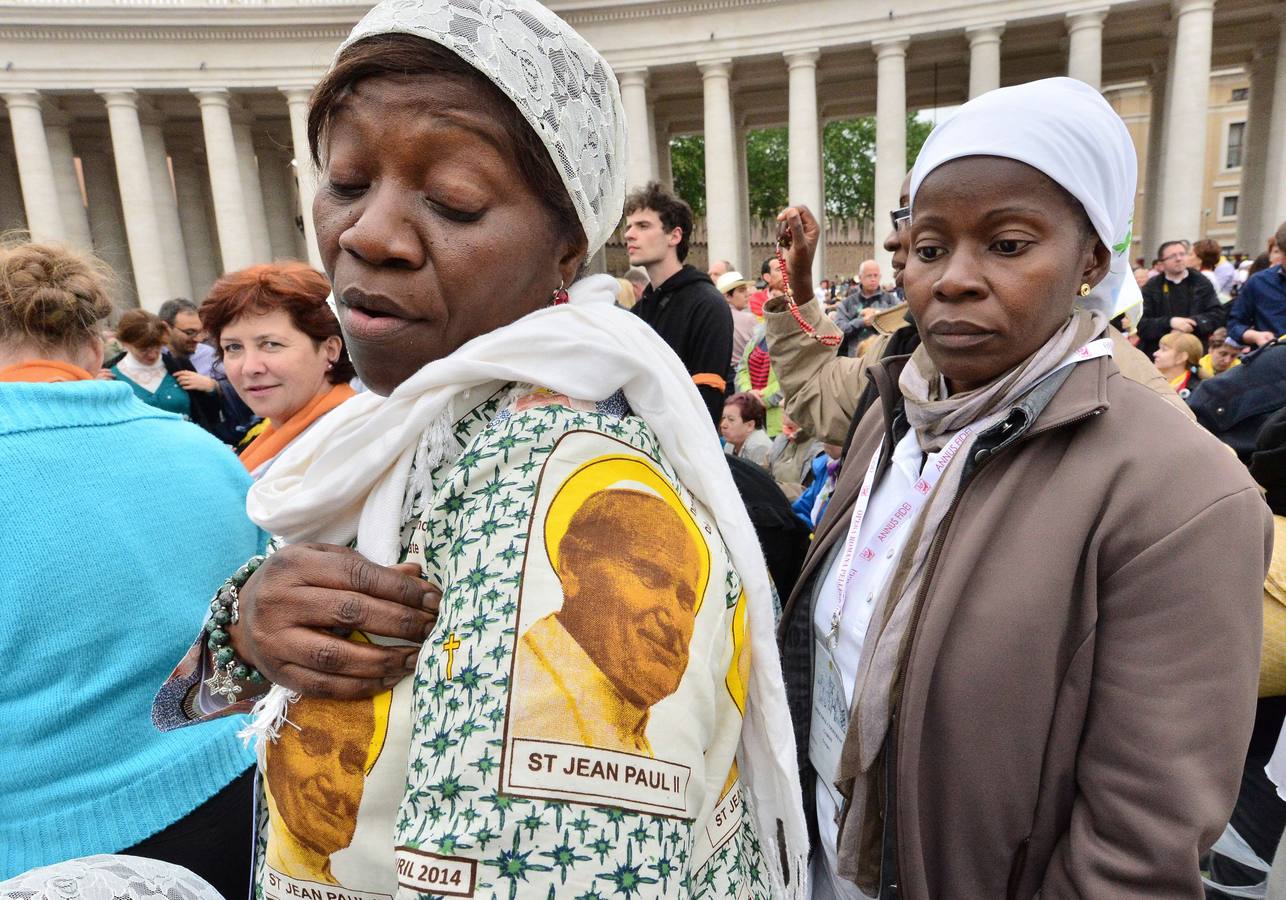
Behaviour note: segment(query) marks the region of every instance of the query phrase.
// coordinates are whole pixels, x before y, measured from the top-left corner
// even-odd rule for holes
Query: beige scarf
[[[967,445],[957,452],[928,499],[870,621],[856,671],[853,711],[837,771],[837,786],[848,800],[841,829],[838,859],[840,875],[855,881],[866,892],[874,896],[878,888],[883,811],[882,766],[875,765],[885,743],[896,695],[905,644],[915,612],[930,547],[959,489],[965,463],[979,434],[1006,418],[1014,407],[1045,378],[1062,367],[1074,351],[1105,332],[1108,322],[1103,313],[1078,310],[1029,358],[989,384],[970,392],[946,396],[945,382],[922,344],[914,353],[898,379],[907,417],[924,452],[941,451],[963,428],[973,429]]]

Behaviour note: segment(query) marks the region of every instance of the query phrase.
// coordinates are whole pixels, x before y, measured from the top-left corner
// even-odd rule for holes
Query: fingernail
[[[436,624],[436,620],[426,625],[424,632],[424,637],[426,640],[430,638],[435,630]]]
[[[436,608],[440,601],[442,594],[438,591],[426,591],[423,596],[422,605],[426,608]]]
[[[386,687],[393,687],[401,681],[404,676],[396,676],[388,676],[382,680],[382,684]]]
[[[418,653],[414,653],[407,656],[405,660],[405,668],[409,670],[416,670],[418,663]]]

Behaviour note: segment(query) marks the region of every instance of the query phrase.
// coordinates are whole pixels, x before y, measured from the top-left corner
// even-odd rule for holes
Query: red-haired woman
[[[348,382],[356,375],[343,345],[339,323],[326,301],[331,286],[323,275],[303,263],[287,261],[254,266],[225,276],[215,284],[200,310],[202,324],[214,341],[230,383],[247,406],[268,423],[240,452],[241,461],[257,479],[286,446],[320,417],[355,394]]]

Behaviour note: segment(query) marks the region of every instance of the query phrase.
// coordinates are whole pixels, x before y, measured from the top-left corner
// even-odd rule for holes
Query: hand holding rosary
[[[775,250],[775,255],[780,265],[787,307],[801,330],[823,346],[830,347],[837,347],[842,339],[842,334],[819,334],[813,326],[804,319],[795,301],[785,257],[784,251],[790,249],[793,237],[789,221],[785,220],[780,226]]]

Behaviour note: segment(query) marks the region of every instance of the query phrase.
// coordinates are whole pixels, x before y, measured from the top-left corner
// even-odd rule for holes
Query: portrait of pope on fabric
[[[511,734],[643,755],[654,756],[646,732],[652,707],[676,691],[687,667],[694,626],[709,576],[709,552],[700,530],[666,479],[640,458],[621,455],[598,458],[581,466],[561,484],[544,520],[543,534],[546,553],[563,591],[562,608],[540,618],[522,633],[516,652]]]
[[[367,778],[384,748],[388,725],[392,692],[385,692],[368,699],[349,701],[304,697],[291,705],[288,726],[282,728],[279,740],[267,744],[265,796],[271,810],[266,862],[275,873],[289,878],[324,884],[339,884],[332,872],[332,857],[352,844]],[[364,634],[354,632],[350,640],[368,642]]]

